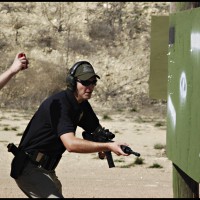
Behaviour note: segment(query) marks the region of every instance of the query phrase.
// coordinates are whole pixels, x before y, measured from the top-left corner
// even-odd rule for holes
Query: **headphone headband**
[[[87,64],[91,65],[89,62],[85,61],[80,61],[76,63],[75,63],[70,70],[70,75],[72,75],[74,77],[76,70],[79,66],[83,64]]]

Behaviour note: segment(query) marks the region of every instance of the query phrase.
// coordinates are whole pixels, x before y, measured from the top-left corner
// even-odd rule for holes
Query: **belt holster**
[[[47,170],[54,170],[57,166],[62,156],[61,155],[57,156],[53,156],[45,155],[44,153],[38,152],[37,151],[35,152],[31,155],[30,154],[30,158],[32,162],[32,163],[40,167],[42,167]]]
[[[13,159],[11,163],[11,167],[10,176],[15,179],[17,179],[22,172],[27,163],[28,163],[29,157],[26,153],[18,148],[12,143],[10,143],[9,145],[8,143],[7,149],[8,147],[8,152],[12,152],[15,157]]]

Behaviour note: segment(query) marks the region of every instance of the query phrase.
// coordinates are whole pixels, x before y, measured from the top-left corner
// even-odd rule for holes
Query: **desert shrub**
[[[7,11],[7,13],[16,12],[24,12],[31,13],[31,12],[35,7],[34,3],[28,3],[28,4],[23,2],[23,4],[16,3],[11,5],[12,4],[10,4],[6,2],[2,3],[4,2],[0,3],[3,5],[0,7],[0,11],[4,11],[3,10]]]
[[[157,121],[159,122],[156,122],[154,126],[157,127],[165,126],[165,122],[161,121]]]
[[[77,37],[72,37],[69,41],[68,46],[70,49],[76,53],[78,53],[84,55],[91,55],[89,54],[94,53],[95,49],[93,47],[89,42],[90,41],[87,41],[81,38],[82,39],[78,39]]]
[[[42,48],[47,47],[51,47],[52,45],[52,37],[48,36],[44,36],[40,38],[38,38],[37,42],[38,46]]]
[[[4,10],[8,12],[6,13],[9,13],[13,11],[12,7],[7,3],[6,3],[1,6],[0,11],[4,11]]]
[[[130,109],[130,112],[138,112],[138,109],[135,107],[134,107]]]
[[[7,45],[7,42],[5,40],[1,39],[0,40],[0,50],[4,49]]]
[[[165,149],[166,147],[167,146],[159,143],[158,143],[154,145],[154,149]]]
[[[92,40],[98,40],[99,44],[104,45],[108,45],[108,43],[112,42],[115,38],[115,31],[113,27],[105,21],[101,21],[95,20],[89,25],[89,32],[88,30],[89,35]]]
[[[15,27],[13,28],[17,30],[23,27],[24,26],[22,21],[16,21],[13,27]]]
[[[104,120],[112,120],[112,118],[106,114],[104,114],[103,117]]]
[[[5,131],[9,131],[10,129],[8,127],[4,127],[3,131],[4,130]]]
[[[136,165],[141,165],[145,163],[143,161],[145,160],[142,158],[138,158],[138,156],[135,160],[135,161],[125,165],[121,165],[120,168],[127,168],[134,167]]]
[[[152,163],[154,164],[148,167],[150,168],[163,168],[160,164],[156,163]]]
[[[114,162],[118,162],[119,163],[124,162],[126,161],[122,158],[120,159],[115,159]]]
[[[140,165],[144,164],[144,159],[142,158],[137,157],[134,162],[134,164]]]
[[[133,161],[132,163],[131,163],[124,165],[120,166],[120,168],[128,168],[136,166],[135,165]]]
[[[54,69],[56,69],[60,68],[57,66],[53,66],[49,63],[47,62],[43,62],[39,61],[41,62],[37,62],[38,68],[40,70],[36,71],[35,69],[31,68],[23,73],[19,74],[20,78],[19,79],[13,78],[6,87],[2,89],[2,91],[1,92],[5,95],[0,95],[1,106],[5,106],[10,108],[29,109],[34,109],[38,106],[39,106],[42,101],[50,95],[57,92],[66,87],[65,79],[65,75],[64,73],[60,73]]]
[[[49,47],[50,48],[56,49],[57,44],[58,42],[56,38],[57,37],[52,37],[52,34],[51,36],[49,30],[44,29],[40,29],[37,34],[32,36],[34,38],[32,39],[36,41],[36,45],[40,47],[41,48]]]
[[[22,136],[23,135],[23,131],[22,133],[17,133],[16,136]]]

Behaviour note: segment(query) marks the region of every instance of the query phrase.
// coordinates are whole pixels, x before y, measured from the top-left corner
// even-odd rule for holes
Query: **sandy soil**
[[[128,167],[129,164],[134,163],[136,158],[133,154],[127,157],[119,157],[112,153],[115,164],[115,168],[109,168],[106,159],[102,160],[98,159],[96,154],[78,154],[65,152],[57,168],[57,174],[62,183],[63,189],[63,193],[66,198],[173,198],[172,181],[172,163],[166,156],[164,149],[155,149],[153,145],[160,144],[166,145],[166,126],[155,127],[156,122],[162,121],[164,120],[153,117],[148,117],[142,116],[137,113],[130,113],[128,114],[117,114],[109,115],[112,120],[106,120],[101,116],[99,116],[102,125],[107,128],[115,134],[115,140],[127,142],[133,150],[140,153],[143,160],[143,164]],[[10,165],[13,155],[7,152],[7,144],[11,142],[18,144],[21,137],[16,134],[21,134],[26,126],[31,116],[31,113],[20,112],[15,110],[1,110],[0,113],[0,163],[1,161],[0,170],[1,175],[0,188],[0,198],[26,198],[26,197],[17,186],[15,182],[10,176]],[[82,129],[77,129],[77,137],[81,137]],[[159,164],[162,168],[149,168],[155,164]]]

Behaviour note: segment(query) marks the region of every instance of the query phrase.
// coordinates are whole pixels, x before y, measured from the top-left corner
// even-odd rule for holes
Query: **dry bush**
[[[5,40],[1,39],[0,40],[0,50],[2,50],[7,46],[7,42]]]
[[[1,2],[0,7],[0,11],[6,11],[7,13],[18,12],[24,12],[31,13],[35,7],[35,3],[30,3],[24,2],[20,4],[19,2],[18,2],[11,4],[8,2]]]
[[[84,55],[90,55],[90,54],[95,52],[95,48],[89,43],[90,42],[83,39],[79,39],[76,37],[72,37],[66,45],[67,46],[73,51],[76,53],[78,53]]]
[[[90,38],[94,40],[98,40],[102,45],[106,45],[108,42],[112,42],[115,38],[115,31],[113,27],[105,21],[101,21],[95,20],[90,24],[89,29],[89,34]]]
[[[36,41],[36,45],[41,48],[49,47],[50,48],[56,49],[56,44],[57,42],[55,38],[51,36],[48,30],[41,29],[37,32],[39,33],[34,37]]]
[[[2,91],[1,92],[5,95],[0,95],[1,106],[5,106],[8,108],[14,108],[31,109],[36,107],[39,106],[42,101],[50,95],[57,92],[66,87],[65,80],[66,76],[65,74],[55,70],[56,69],[60,67],[58,66],[54,66],[52,67],[50,63],[44,62],[39,62],[37,63],[39,70],[35,72],[35,69],[31,68],[29,70],[17,75],[22,76],[17,78],[13,78],[6,87],[2,89]]]
[[[9,5],[9,3],[2,3],[4,4],[1,3],[0,11],[6,11],[8,13],[13,12],[13,10],[12,6]]]

